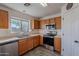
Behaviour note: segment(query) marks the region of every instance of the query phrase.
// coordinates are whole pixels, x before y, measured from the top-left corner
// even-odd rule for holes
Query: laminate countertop
[[[34,34],[32,35],[21,36],[11,37],[6,37],[0,38],[0,46],[8,43],[17,41],[21,39],[28,38],[35,36],[41,35],[39,34]]]

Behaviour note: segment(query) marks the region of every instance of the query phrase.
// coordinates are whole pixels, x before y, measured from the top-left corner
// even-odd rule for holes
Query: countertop
[[[56,37],[61,38],[61,36],[59,35],[55,35],[57,36],[53,36]]]
[[[7,43],[17,41],[21,39],[27,38],[31,38],[30,37],[39,35],[41,34],[33,34],[31,35],[18,37],[6,37],[0,38],[0,45],[3,45]]]

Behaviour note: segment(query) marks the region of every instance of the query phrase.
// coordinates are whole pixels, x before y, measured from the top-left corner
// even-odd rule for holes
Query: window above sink
[[[29,32],[30,28],[30,21],[28,20],[19,19],[15,18],[11,18],[10,21],[10,28],[12,33],[23,32],[23,34],[25,34]]]

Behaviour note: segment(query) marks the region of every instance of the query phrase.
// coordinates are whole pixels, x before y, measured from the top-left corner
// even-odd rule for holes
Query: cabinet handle
[[[73,42],[78,43],[79,43],[79,41],[76,40]]]

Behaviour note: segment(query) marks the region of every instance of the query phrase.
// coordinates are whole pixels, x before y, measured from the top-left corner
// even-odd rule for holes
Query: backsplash
[[[61,30],[59,29],[57,30],[55,31],[57,31],[57,35],[60,36],[61,36]]]
[[[12,36],[16,35],[9,32],[11,31],[7,29],[0,29],[0,37]]]
[[[35,29],[31,30],[32,31],[28,33],[30,34],[39,34],[40,30],[38,29]]]
[[[40,34],[44,34],[48,33],[48,30],[42,29],[40,29],[39,32]],[[57,29],[56,32],[57,30],[57,36],[61,36],[61,29]]]
[[[10,37],[19,35],[23,35],[22,34],[21,32],[17,33],[11,33],[9,29],[0,29],[0,37]],[[28,33],[31,34],[39,34],[39,29],[35,29],[30,32]]]

